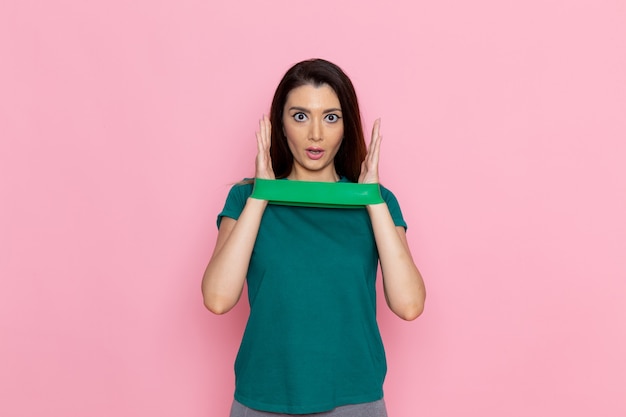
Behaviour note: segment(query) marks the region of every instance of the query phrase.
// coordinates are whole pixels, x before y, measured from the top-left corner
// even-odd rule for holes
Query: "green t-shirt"
[[[376,296],[375,285],[378,263],[378,255],[370,219],[365,208],[317,208],[270,205],[265,208],[249,266],[247,278],[250,313],[235,364],[236,384],[235,399],[250,408],[274,413],[304,414],[328,411],[338,406],[376,401],[384,397],[382,388],[386,370],[385,354],[376,319]],[[237,184],[231,189],[222,212],[218,215],[218,228],[223,216],[237,219],[253,189],[253,184]],[[381,194],[388,206],[395,224],[406,228],[397,200],[390,191],[381,186]]]

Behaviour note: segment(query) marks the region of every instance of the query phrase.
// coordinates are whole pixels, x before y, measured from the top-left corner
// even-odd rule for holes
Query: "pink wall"
[[[200,279],[216,236],[215,220],[230,184],[253,172],[254,131],[280,77],[293,62],[320,55],[341,65],[357,85],[368,131],[375,117],[382,117],[384,138],[381,168],[383,182],[398,195],[409,223],[409,240],[428,287],[427,311],[416,322],[403,323],[381,305],[380,319],[389,359],[386,395],[391,417],[447,416],[626,416],[626,163],[626,6],[619,0],[440,1],[436,2],[288,1],[50,1],[22,0],[0,4],[0,415],[9,417],[160,416],[226,416],[233,393],[232,364],[246,317],[245,302],[228,316],[214,317],[201,306]]]

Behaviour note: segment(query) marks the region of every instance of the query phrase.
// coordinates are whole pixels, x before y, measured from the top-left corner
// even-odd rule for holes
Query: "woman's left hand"
[[[371,140],[368,151],[364,160],[361,165],[361,172],[358,181],[360,183],[368,184],[379,183],[378,166],[379,162],[380,146],[382,138],[380,134],[380,119],[377,119],[374,123]]]

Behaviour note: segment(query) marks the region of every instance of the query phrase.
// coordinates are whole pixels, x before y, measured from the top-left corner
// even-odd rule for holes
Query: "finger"
[[[261,118],[258,123],[258,131],[255,132],[257,137],[258,142],[262,142],[263,132],[264,132],[262,120]]]
[[[267,147],[266,133],[265,116],[263,116],[259,121],[259,137],[261,142],[262,150],[265,150]]]
[[[358,183],[362,183],[367,173],[367,167],[365,159],[361,164],[361,168],[359,177],[358,179]]]
[[[264,145],[263,144],[262,136],[260,132],[255,132],[255,134],[257,141],[257,149],[259,154],[263,152]]]
[[[371,144],[374,144],[375,140],[380,136],[380,129],[381,119],[379,118],[375,120],[372,131]]]
[[[382,141],[382,137],[383,136],[379,135],[376,141],[373,145],[373,149],[370,151],[372,155],[371,163],[377,170],[378,166],[380,153],[380,145]]]
[[[266,136],[265,134],[267,148],[269,149],[271,142],[271,124],[270,120],[268,116],[265,116],[265,122]]]
[[[370,143],[366,157],[366,160],[370,163],[372,162],[373,154],[374,156],[374,151],[380,135],[380,118],[375,120],[372,130],[371,140]]]

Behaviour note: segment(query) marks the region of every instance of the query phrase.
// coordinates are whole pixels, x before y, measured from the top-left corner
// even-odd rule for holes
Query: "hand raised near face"
[[[361,172],[358,181],[360,183],[370,184],[375,183],[379,183],[378,165],[379,163],[380,146],[382,139],[382,135],[380,135],[380,119],[377,119],[374,123],[371,140],[366,156],[361,165]]]
[[[265,114],[259,122],[259,131],[256,132],[257,144],[258,152],[256,158],[256,166],[255,177],[262,179],[275,179],[270,155],[271,137],[271,124],[269,119]]]

